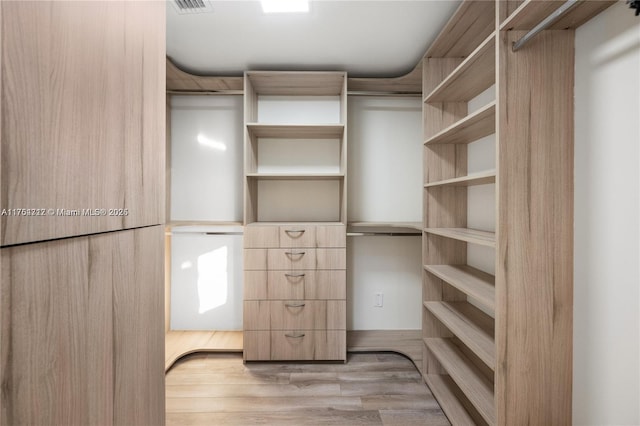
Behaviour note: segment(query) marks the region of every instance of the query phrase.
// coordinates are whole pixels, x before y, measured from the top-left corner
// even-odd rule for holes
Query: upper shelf
[[[248,173],[245,175],[249,178],[264,180],[329,180],[344,179],[344,173]]]
[[[284,72],[280,71],[276,72],[264,71],[248,71],[246,74],[247,78],[253,89],[258,95],[286,95],[309,96],[325,96],[340,95],[344,92],[346,74],[342,72]]]
[[[435,182],[431,182],[424,185],[425,188],[456,186],[458,187],[463,186],[471,186],[495,183],[496,173],[495,169],[472,174],[465,176]]]
[[[474,244],[491,247],[495,247],[495,233],[491,232],[465,228],[426,228],[423,230],[427,233]]]
[[[426,58],[435,57],[466,57],[476,49],[478,40],[482,40],[494,31],[495,23],[495,2],[477,1],[463,1],[462,3],[431,45],[425,55]]]
[[[261,138],[311,138],[315,139],[334,138],[339,138],[343,136],[344,132],[344,124],[326,124],[311,125],[289,124],[273,124],[247,123],[247,128],[251,136]]]
[[[348,222],[348,232],[355,233],[367,233],[402,234],[412,234],[422,231],[422,222]]]
[[[429,103],[451,101],[468,101],[489,87],[495,82],[495,33],[492,33],[450,74],[429,94],[425,97],[424,102]]]
[[[530,30],[551,14],[567,1],[547,0],[527,0],[514,11],[500,26],[500,30]],[[575,29],[608,7],[615,3],[615,0],[602,1],[594,0],[589,0],[585,1],[579,1],[578,4],[547,28],[552,30]]]
[[[491,103],[446,128],[425,141],[425,145],[440,144],[467,144],[489,135],[495,132],[495,100]]]

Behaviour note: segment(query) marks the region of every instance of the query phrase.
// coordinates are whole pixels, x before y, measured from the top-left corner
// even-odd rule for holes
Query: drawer
[[[328,329],[335,330],[345,329],[346,321],[346,300],[332,300],[328,301],[322,300],[280,300],[276,301],[244,301],[244,330],[282,330],[295,329],[318,330]]]
[[[313,270],[316,269],[316,249],[302,248],[294,248],[292,249],[269,249],[267,256],[267,269],[272,270],[280,270],[303,269]]]
[[[276,271],[252,270],[244,272],[244,300],[271,300],[334,299],[342,300],[346,299],[346,270],[328,270]]]
[[[261,226],[259,225],[251,225],[245,226],[244,231],[243,242],[245,248],[275,248],[280,247],[279,242],[279,230],[278,226],[268,225]]]
[[[316,225],[297,225],[293,224],[285,226],[279,226],[279,233],[280,243],[279,247],[284,248],[316,248]]]
[[[266,299],[292,299],[296,300],[307,299],[346,299],[346,270],[321,270],[317,271],[309,270],[301,271],[268,271],[264,292],[260,291],[260,295],[266,293]]]
[[[244,346],[243,353],[245,361],[255,361],[276,360],[280,361],[295,360],[346,360],[346,331],[342,330],[329,331],[317,330],[289,330],[285,331],[244,331]]]
[[[307,330],[290,330],[288,331],[272,331],[270,342],[271,347],[270,354],[270,360],[346,360],[346,331],[342,330],[330,330],[326,331],[318,330],[313,331]]]
[[[303,270],[312,270],[316,269],[321,270],[342,269],[346,269],[346,249],[334,248],[336,249],[326,248],[313,249],[305,248],[295,248],[291,249],[268,249],[267,260],[267,270],[292,270],[296,269]],[[254,269],[247,267],[245,262],[245,269]]]

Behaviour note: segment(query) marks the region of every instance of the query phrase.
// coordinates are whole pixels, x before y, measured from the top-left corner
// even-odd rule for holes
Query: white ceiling
[[[461,2],[456,0],[312,0],[309,14],[263,14],[259,1],[241,0],[210,0],[212,12],[197,14],[177,14],[177,8],[167,6],[167,55],[182,69],[199,75],[241,75],[244,70],[347,70],[352,77],[390,77],[403,75],[413,69],[430,44]]]

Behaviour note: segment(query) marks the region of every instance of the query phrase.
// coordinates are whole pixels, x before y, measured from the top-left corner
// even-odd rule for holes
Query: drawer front
[[[268,254],[267,249],[244,249],[244,270],[267,270],[267,256]]]
[[[256,299],[261,298],[265,298],[273,300],[282,299],[292,299],[296,300],[307,299],[346,299],[346,270],[323,270],[319,271],[307,270],[300,271],[269,271],[267,274],[266,283],[264,291],[260,291],[259,295],[267,295],[264,297],[251,297]],[[253,288],[252,284],[245,279],[245,287],[250,286]]]
[[[270,359],[283,361],[288,360],[346,360],[346,331],[342,330],[338,331],[286,330],[281,331],[272,331],[270,342]]]
[[[244,231],[243,242],[245,248],[275,248],[279,247],[279,230],[277,226],[269,225],[262,226],[256,225],[245,226]]]
[[[316,237],[317,247],[324,248],[342,248],[346,247],[346,226],[342,225],[321,225],[316,227]]]
[[[282,270],[303,269],[312,270],[316,269],[316,249],[303,248],[299,249],[293,248],[295,249],[269,249],[267,256],[267,265],[269,270]]]
[[[279,228],[280,243],[279,247],[284,248],[316,248],[316,225],[299,225],[291,224],[293,225],[281,226]]]
[[[346,269],[346,248],[329,248],[325,249],[316,249],[316,268],[319,270]]]
[[[346,302],[335,300],[326,301],[322,300],[290,300],[286,301],[244,301],[244,329],[249,330],[284,330],[293,329],[322,330],[326,329],[337,330],[344,329],[346,322]]]

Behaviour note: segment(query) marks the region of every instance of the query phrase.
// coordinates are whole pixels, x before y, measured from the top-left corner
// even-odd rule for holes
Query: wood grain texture
[[[166,89],[171,91],[188,92],[207,92],[230,91],[243,91],[243,77],[233,77],[229,76],[225,77],[215,76],[201,76],[188,73],[182,70],[168,57],[166,57]]]
[[[290,138],[295,139],[299,138],[310,139],[343,138],[345,128],[344,124],[316,124],[312,125],[298,124],[289,124],[285,123],[279,124],[247,123],[247,128],[252,138]]]
[[[254,91],[259,95],[289,95],[312,96],[320,96],[343,95],[345,85],[346,73],[342,72],[327,72],[321,71],[299,72],[279,71],[275,72],[267,71],[247,71],[245,74],[250,81]]]
[[[564,4],[566,1],[558,0],[526,0],[515,10],[510,14],[500,26],[500,30],[530,30]],[[556,30],[575,29],[616,2],[613,0],[603,1],[597,0],[581,1],[567,13],[549,26],[549,30]]]
[[[495,82],[495,36],[493,32],[452,72],[437,86],[425,96],[425,102],[430,103],[458,101],[469,101]]]
[[[454,425],[471,425],[475,424],[474,420],[460,401],[457,392],[458,390],[456,385],[450,377],[446,375],[429,374],[425,376],[425,380],[431,391],[449,420]]]
[[[155,226],[115,234],[120,240],[120,249],[114,260],[113,301],[114,331],[114,424],[164,424],[164,355],[165,351],[163,313],[164,309],[163,268],[163,236],[164,230],[162,226]]]
[[[424,56],[425,58],[462,57],[468,56],[477,46],[479,41],[485,39],[495,28],[495,1],[463,1],[459,7],[444,27],[428,49]]]
[[[411,362],[399,354],[349,354],[348,363],[243,363],[238,354],[193,355],[179,362],[167,375],[167,424],[254,424],[258,423],[304,425],[334,424],[345,425],[359,424],[376,425],[390,424],[403,425],[445,425],[449,424]]]
[[[442,364],[449,375],[473,405],[488,424],[496,424],[496,414],[494,398],[493,384],[485,378],[450,340],[439,338],[429,338],[424,340],[428,348],[438,359]]]
[[[1,309],[2,313],[2,349],[1,372],[3,409],[2,424],[58,424],[81,425],[126,424],[158,424],[164,420],[163,369],[159,369],[157,348],[163,349],[163,333],[162,226],[132,231],[127,231],[24,245],[2,249]],[[135,292],[145,284],[152,289],[128,300],[129,312],[123,311],[120,288]],[[146,322],[139,321],[143,315]]]
[[[165,122],[164,59],[164,3],[98,2],[12,2],[3,5],[2,100],[3,117],[1,159],[2,183],[0,201],[1,208],[60,209],[73,212],[31,216],[2,216],[2,246],[162,223],[164,219],[164,126]],[[79,214],[84,209],[128,209],[128,214],[90,216]],[[24,28],[39,28],[25,33]]]
[[[497,355],[496,386],[497,419],[499,424],[571,424],[572,352],[573,254],[573,118],[574,31],[546,31],[520,51],[513,53],[510,44],[522,36],[524,32],[507,32],[500,35],[498,119],[499,123],[498,226],[496,284],[496,333]]]
[[[424,144],[445,144],[470,143],[490,134],[495,133],[495,102],[492,102],[487,105],[448,127],[426,140]]]
[[[245,271],[244,275],[245,279],[243,284],[244,292],[244,300],[281,300],[288,299],[292,300],[315,299],[346,299],[346,270],[304,270],[302,271]]]
[[[483,307],[491,312],[495,312],[495,277],[477,269],[466,265],[425,265],[424,269],[471,297]]]
[[[176,330],[171,330],[165,334],[165,371],[169,370],[177,360],[192,353],[229,352],[242,352],[243,346],[243,340],[242,331],[210,331],[190,330],[186,331]]]
[[[466,228],[425,228],[425,233],[436,235],[441,237],[454,239],[474,244],[490,247],[495,247],[495,233]]]
[[[494,320],[467,302],[433,302],[424,302],[424,306],[474,353],[479,358],[491,369],[495,369],[495,357]]]
[[[420,371],[422,367],[422,347],[421,330],[347,330],[347,348],[348,352],[354,352],[389,351],[398,353],[407,356],[414,364],[416,368]]]
[[[494,170],[487,171],[476,173],[466,176],[456,178],[441,180],[443,181],[432,182],[425,184],[425,188],[437,187],[458,186],[469,186],[482,185],[486,184],[495,183],[496,171]]]

